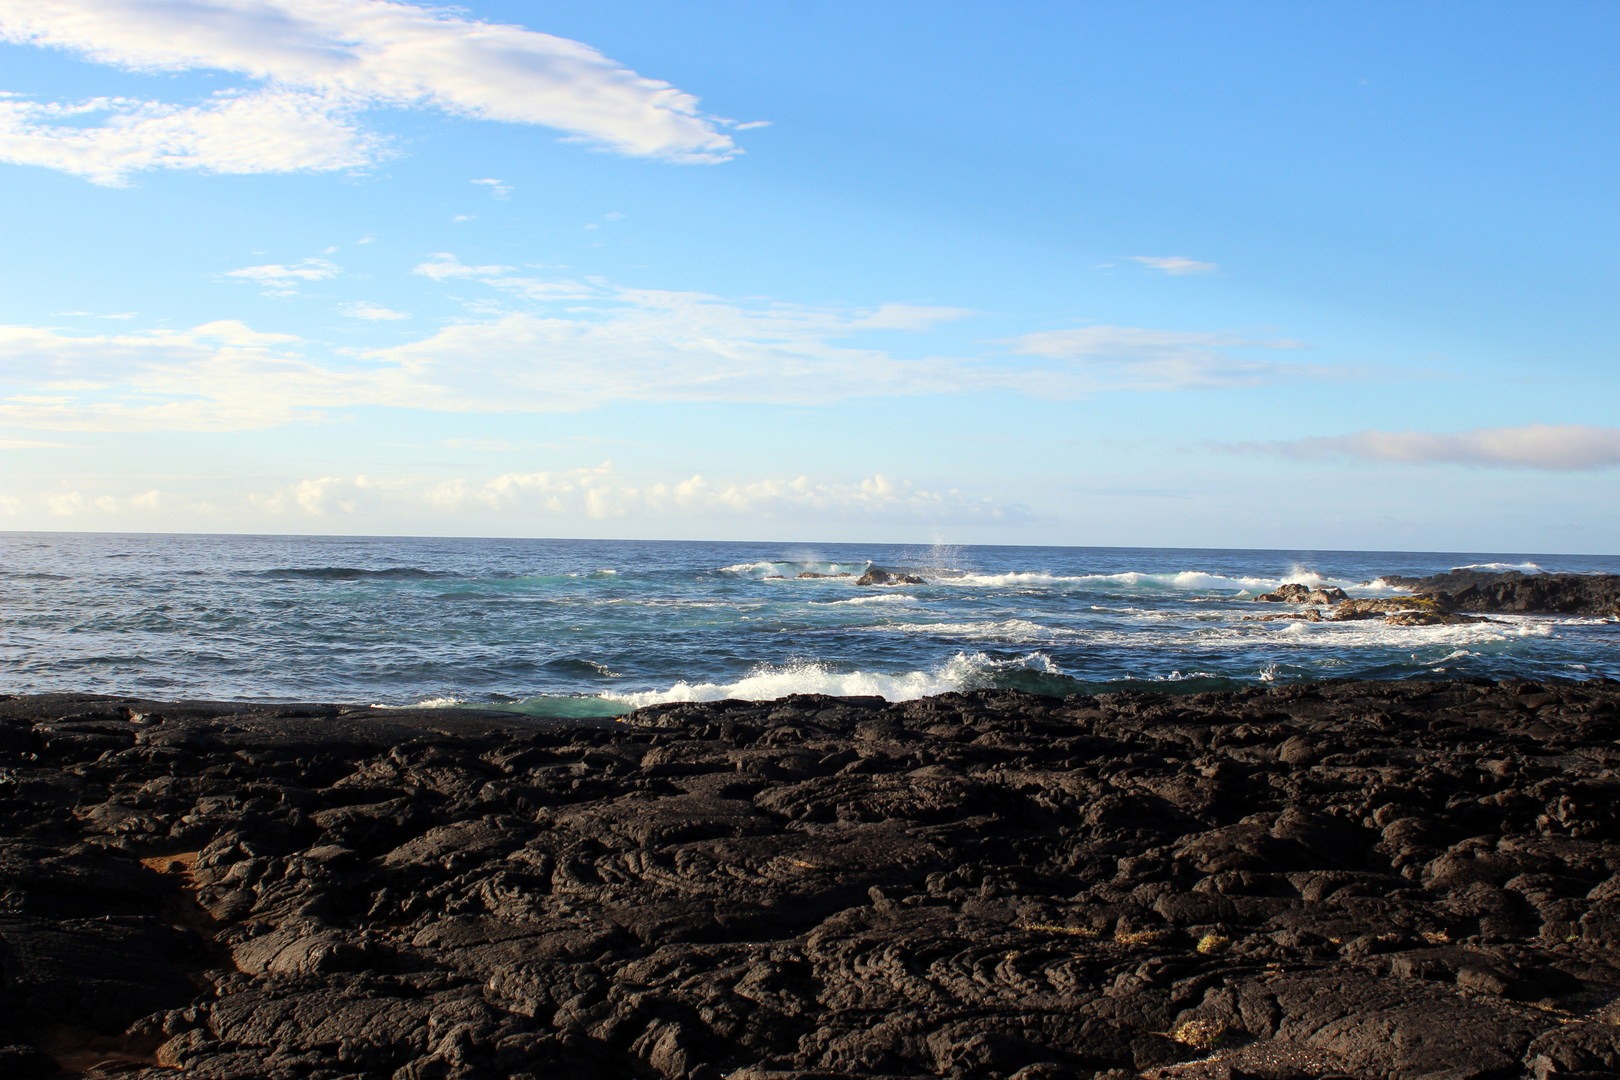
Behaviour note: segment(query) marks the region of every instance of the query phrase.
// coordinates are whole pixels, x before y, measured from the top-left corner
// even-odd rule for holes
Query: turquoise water
[[[1434,675],[1620,678],[1620,622],[1526,616],[1458,627],[1392,627],[1381,623],[1260,623],[1243,617],[1268,611],[1251,598],[1288,580],[1337,585],[1358,596],[1392,595],[1381,574],[1421,575],[1474,564],[1620,574],[1620,558],[1502,553],[1311,552],[1184,549],[986,547],[339,537],[192,536],[0,533],[0,692],[86,691],[168,697],[389,704],[494,703],[547,715],[610,714],[657,701],[815,692],[909,698],[958,689],[1005,685],[1058,695],[1143,685],[1192,690],[1336,677],[1393,678]],[[853,579],[873,563],[925,577],[924,585],[859,587]]]

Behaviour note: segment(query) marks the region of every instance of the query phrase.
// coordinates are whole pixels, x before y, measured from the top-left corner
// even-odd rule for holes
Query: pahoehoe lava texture
[[[1620,1074],[1620,683],[1323,683],[1190,698],[1136,693],[1055,701],[1008,692],[953,694],[906,703],[816,697],[653,707],[612,725],[550,726],[496,714],[154,703],[108,697],[0,699],[0,1075],[97,1074],[209,1077],[1020,1077],[1594,1077]]]

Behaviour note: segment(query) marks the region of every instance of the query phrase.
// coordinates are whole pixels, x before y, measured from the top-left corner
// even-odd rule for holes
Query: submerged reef
[[[906,701],[817,697],[655,706],[616,723],[558,725],[486,712],[158,703],[80,695],[0,700],[0,1074],[239,1077],[972,1078],[1600,1077],[1620,1069],[1620,685],[1619,683],[1333,682],[1194,696],[1130,693],[1061,700],[998,690]]]

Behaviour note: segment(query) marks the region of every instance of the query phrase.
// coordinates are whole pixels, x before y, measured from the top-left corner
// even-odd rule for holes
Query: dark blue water
[[[1502,553],[1397,553],[1088,548],[974,547],[476,539],[12,534],[0,535],[0,692],[84,691],[177,697],[360,703],[497,702],[547,714],[612,713],[653,701],[816,692],[909,698],[969,687],[1010,686],[1051,693],[1091,692],[1140,685],[1201,689],[1319,678],[1461,675],[1589,678],[1620,676],[1620,622],[1527,616],[1457,627],[1391,627],[1379,621],[1338,624],[1255,622],[1253,596],[1288,581],[1339,585],[1355,595],[1390,595],[1381,574],[1423,575],[1466,565],[1534,566],[1546,571],[1620,573],[1620,558]],[[853,584],[870,562],[918,573],[928,584],[877,588]]]

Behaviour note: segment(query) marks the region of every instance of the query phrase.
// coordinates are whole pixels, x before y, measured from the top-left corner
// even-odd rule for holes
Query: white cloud
[[[1180,331],[1101,325],[1025,334],[1010,342],[1015,353],[1071,362],[1088,374],[1097,389],[1167,390],[1245,386],[1319,373],[1311,367],[1246,356],[1252,350],[1298,350],[1300,343],[1287,340],[1260,340],[1223,332]]]
[[[409,319],[410,315],[369,302],[359,301],[340,305],[338,309],[341,314],[353,318],[371,321],[392,321]]]
[[[271,264],[252,266],[226,272],[225,276],[255,283],[268,295],[286,296],[294,294],[301,283],[330,279],[342,273],[341,267],[324,258],[313,257],[292,265]]]
[[[1182,256],[1159,257],[1145,256],[1130,256],[1132,260],[1149,268],[1171,276],[1179,276],[1214,273],[1219,269],[1216,264],[1192,259]]]
[[[470,183],[483,186],[487,189],[492,197],[499,200],[507,200],[513,192],[513,187],[498,179],[490,178],[472,179]]]
[[[719,162],[739,153],[728,131],[740,125],[701,112],[696,97],[622,67],[585,44],[515,26],[471,20],[446,9],[382,0],[194,0],[156,4],[149,0],[0,0],[0,41],[65,49],[97,62],[140,72],[224,71],[255,80],[192,104],[119,97],[72,103],[34,102],[11,94],[0,100],[0,160],[56,168],[102,184],[121,184],[135,171],[162,167],[236,173],[358,169],[374,164],[390,153],[389,141],[361,125],[367,109],[431,107],[457,117],[544,126],[567,133],[567,138],[622,153],[685,162]]]
[[[1620,466],[1620,428],[1534,424],[1521,426],[1442,433],[1367,430],[1340,436],[1311,437],[1292,441],[1238,444],[1228,448],[1245,452],[1260,452],[1297,460],[1345,460],[1416,465],[1449,464],[1490,468],[1518,468],[1551,471],[1585,471]]]
[[[355,125],[352,105],[320,95],[273,90],[253,92],[221,92],[200,105],[179,105],[125,98],[99,98],[70,105],[34,102],[14,96],[0,97],[0,161],[42,166],[73,174],[102,185],[121,186],[131,173],[157,167],[234,174],[356,169],[385,158],[387,142]],[[99,116],[100,124],[83,123]]]

